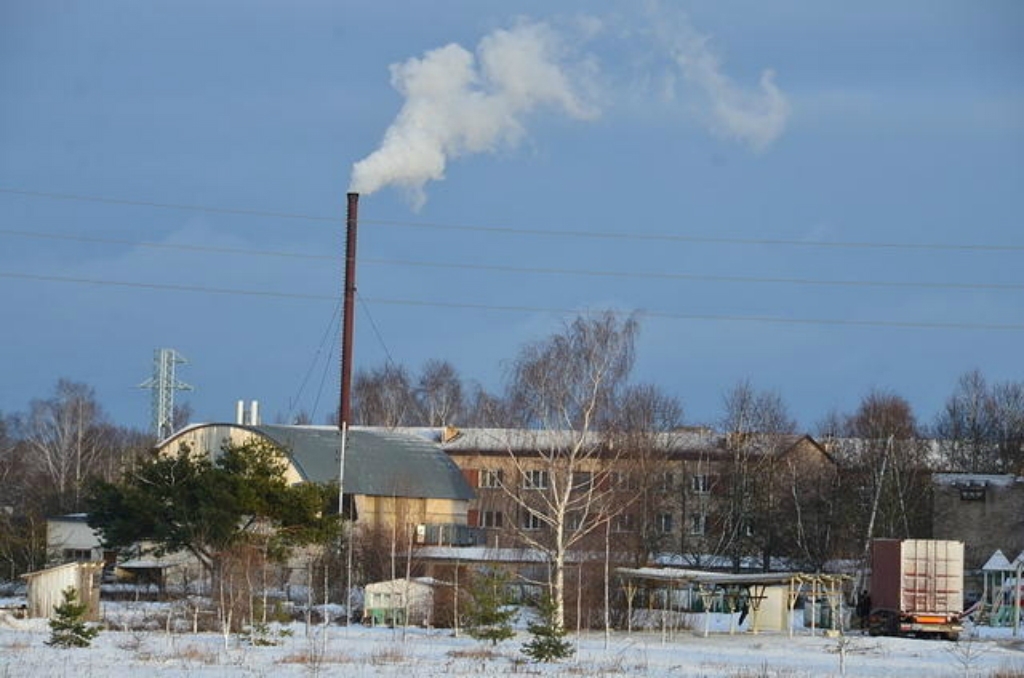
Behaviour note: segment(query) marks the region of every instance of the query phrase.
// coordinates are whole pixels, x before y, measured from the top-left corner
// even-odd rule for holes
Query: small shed
[[[70,587],[76,589],[78,601],[87,605],[85,617],[87,621],[97,621],[100,615],[100,580],[104,565],[102,561],[70,563],[22,575],[27,581],[27,609],[29,618],[50,618],[54,613],[54,608],[63,602],[63,591]]]
[[[399,626],[408,624],[426,626],[431,625],[434,605],[435,590],[441,583],[433,578],[422,577],[409,579],[399,579],[369,584],[365,587],[363,624]]]

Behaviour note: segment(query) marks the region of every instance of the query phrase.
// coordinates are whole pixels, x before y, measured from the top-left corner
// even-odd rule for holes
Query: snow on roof
[[[1021,480],[1011,474],[985,474],[963,473],[935,473],[933,477],[933,484],[958,487],[963,486],[991,486],[1006,487]]]
[[[729,584],[741,585],[756,584],[780,584],[799,579],[805,575],[793,572],[737,574],[673,568],[645,568],[616,568],[616,573],[630,578],[685,583],[710,584],[716,585]]]

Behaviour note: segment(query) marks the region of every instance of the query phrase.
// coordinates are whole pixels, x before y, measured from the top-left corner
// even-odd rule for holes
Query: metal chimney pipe
[[[357,230],[359,194],[350,192],[347,196],[347,221],[346,252],[344,282],[344,299],[341,350],[341,379],[338,424],[339,430],[343,430],[350,420],[351,406],[350,408],[351,393],[354,311]]]
[[[241,425],[245,425],[244,412],[244,400],[238,400],[236,406],[236,424]]]

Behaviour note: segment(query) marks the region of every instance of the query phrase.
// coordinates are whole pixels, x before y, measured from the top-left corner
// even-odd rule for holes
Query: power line
[[[400,220],[378,220],[362,218],[361,223],[410,228],[451,230],[499,234],[617,240],[626,240],[755,246],[790,246],[841,249],[869,249],[994,252],[1023,252],[1024,245],[955,243],[920,243],[869,241],[830,241],[771,238],[734,238],[691,235],[587,231],[560,229],[538,229],[485,225],[465,225],[436,222],[416,222]],[[21,189],[0,186],[0,193],[37,198],[178,210],[340,224],[345,221],[340,217],[251,209],[149,201]]]
[[[229,208],[204,205],[148,201],[100,196],[29,190],[6,187],[0,187],[0,193],[55,200],[87,202],[127,206],[133,206],[186,211],[194,211],[223,214],[312,221],[316,222],[343,223],[343,219],[335,217],[240,208]]]
[[[744,316],[721,314],[686,314],[646,310],[641,313],[646,317],[680,320],[719,321],[834,326],[903,328],[914,329],[1009,331],[1024,331],[1024,324],[971,323],[967,322],[930,322],[813,318],[789,318],[774,316]],[[27,279],[31,280],[121,287],[274,298],[337,301],[335,296],[245,290],[164,284],[115,281],[93,279],[0,272],[0,278]],[[366,303],[483,311],[546,313],[561,315],[571,315],[577,313],[579,309],[530,306],[500,305],[401,299],[365,298]]]
[[[729,276],[706,274],[669,273],[573,269],[550,267],[521,267],[501,265],[363,258],[360,264],[467,270],[537,275],[558,275],[709,282],[772,284],[784,284],[812,286],[880,287],[929,289],[1017,291],[1024,290],[1024,284],[1006,283],[956,283],[901,281],[846,280],[745,276]],[[175,251],[269,257],[337,262],[337,255],[322,255],[272,250],[258,250],[197,245],[158,243],[143,241],[7,229],[0,229],[0,235],[11,235],[19,237],[121,245]]]
[[[291,299],[318,300],[336,300],[336,296],[264,291],[246,290],[187,285],[167,284],[104,280],[100,279],[4,272],[0,272],[0,278],[9,278],[53,282],[147,289],[245,296]]]
[[[287,252],[275,250],[256,250],[240,248],[231,248],[201,245],[162,243],[113,238],[54,233],[50,232],[36,232],[12,229],[0,229],[0,234],[39,239],[56,240],[128,246],[176,251],[273,257],[337,261],[338,255],[321,255]]]

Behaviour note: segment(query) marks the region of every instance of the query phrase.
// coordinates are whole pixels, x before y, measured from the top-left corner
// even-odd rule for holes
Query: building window
[[[696,536],[704,535],[706,532],[706,515],[702,513],[692,514],[689,517],[689,534]]]
[[[479,478],[479,488],[498,488],[502,487],[503,479],[503,470],[484,469],[480,471]]]
[[[524,516],[523,527],[526,530],[539,530],[543,528],[544,524],[539,514],[528,510]]]
[[[571,531],[575,531],[580,529],[582,525],[582,515],[578,512],[571,512],[566,514],[565,525],[565,529]]]
[[[63,558],[65,563],[70,562],[89,562],[93,560],[91,549],[63,549]]]
[[[671,533],[673,529],[673,517],[671,513],[661,513],[656,515],[655,523],[657,531],[663,534]]]
[[[703,474],[696,474],[691,477],[691,484],[693,492],[697,494],[705,494],[709,493],[711,484],[709,475]]]
[[[633,514],[625,513],[621,513],[616,515],[613,521],[612,528],[614,532],[630,532],[634,530],[635,526],[635,522]]]
[[[674,487],[674,482],[675,480],[673,472],[665,472],[661,474],[661,479],[660,486],[663,491],[671,491]]]
[[[548,488],[548,472],[543,470],[532,470],[524,472],[523,479],[523,488],[528,489],[543,490]]]
[[[503,527],[503,512],[499,511],[483,511],[480,515],[480,526],[486,528],[499,528]]]

